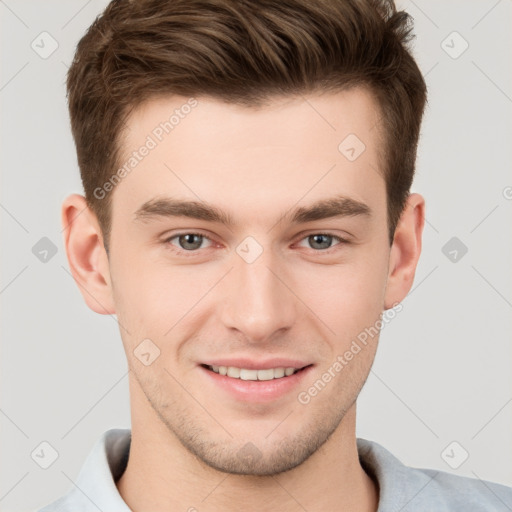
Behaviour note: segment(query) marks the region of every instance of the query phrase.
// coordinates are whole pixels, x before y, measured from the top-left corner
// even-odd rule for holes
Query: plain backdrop
[[[412,291],[403,302],[403,311],[383,330],[375,364],[358,403],[358,435],[381,443],[407,465],[432,468],[512,485],[512,264],[512,191],[511,154],[512,132],[512,4],[510,0],[404,1],[399,4],[415,18],[414,53],[429,86],[429,101],[421,138],[414,191],[425,195],[427,206],[424,246]],[[115,318],[95,314],[87,308],[70,274],[63,248],[60,218],[60,203],[67,194],[82,191],[68,118],[65,94],[65,75],[78,40],[107,2],[97,0],[1,0],[0,5],[2,50],[0,86],[1,118],[1,181],[0,212],[1,234],[1,391],[0,422],[1,432],[0,511],[28,511],[44,505],[68,491],[92,445],[106,429],[130,426],[126,362]],[[59,455],[47,469],[41,468],[36,453],[52,453],[47,442]]]

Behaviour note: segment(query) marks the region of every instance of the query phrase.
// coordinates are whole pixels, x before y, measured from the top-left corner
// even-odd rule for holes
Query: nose
[[[226,293],[222,307],[221,319],[225,327],[231,330],[235,330],[244,335],[244,339],[249,343],[260,343],[271,341],[273,337],[282,335],[293,326],[296,319],[298,301],[290,282],[290,273],[283,270],[284,263],[273,256],[270,249],[265,249],[257,259],[250,263],[246,261],[236,253],[233,254],[234,268],[229,274],[229,280],[225,290]]]

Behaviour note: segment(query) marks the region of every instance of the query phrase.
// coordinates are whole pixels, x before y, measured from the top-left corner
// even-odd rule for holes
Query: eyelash
[[[179,256],[183,255],[186,257],[191,257],[195,256],[199,253],[200,249],[192,250],[188,251],[183,249],[180,249],[170,243],[171,240],[187,235],[193,235],[201,237],[213,243],[212,239],[202,233],[194,232],[183,232],[175,234],[170,237],[166,238],[163,242],[167,247],[172,246],[172,251]],[[315,235],[325,235],[337,240],[339,243],[326,249],[318,250],[312,249],[314,252],[324,254],[330,254],[335,247],[339,245],[341,246],[350,244],[349,241],[335,234],[327,232],[315,232],[305,236],[299,240],[299,242]]]

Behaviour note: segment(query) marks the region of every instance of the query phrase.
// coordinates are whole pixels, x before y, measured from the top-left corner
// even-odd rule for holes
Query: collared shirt
[[[365,471],[379,484],[379,503],[377,512],[480,512],[484,511],[501,512],[512,512],[512,488],[491,482],[455,475],[440,471],[407,467],[378,443],[358,438],[357,443],[360,462]],[[65,495],[56,501],[38,511],[43,512],[130,512],[129,508],[120,495],[115,482],[122,476],[127,464],[132,432],[128,429],[111,429],[104,433],[95,445],[85,462],[72,489]]]

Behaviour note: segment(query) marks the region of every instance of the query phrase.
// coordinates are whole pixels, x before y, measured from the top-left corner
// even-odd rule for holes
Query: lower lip
[[[252,381],[233,378],[221,375],[201,366],[199,368],[212,382],[229,393],[233,397],[238,400],[261,403],[273,401],[289,393],[298,387],[301,382],[312,369],[314,365],[310,365],[297,372],[290,376],[264,381]]]

